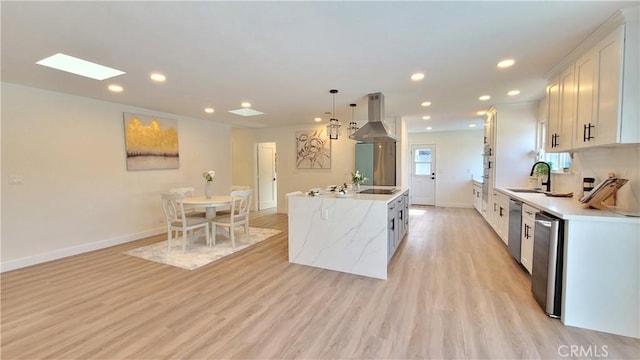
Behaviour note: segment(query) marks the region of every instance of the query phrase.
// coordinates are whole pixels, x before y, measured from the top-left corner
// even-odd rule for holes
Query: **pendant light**
[[[354,119],[354,110],[357,105],[358,104],[352,103],[350,106],[352,110],[352,118],[347,128],[348,132],[349,137],[350,136],[358,130],[359,128],[357,125],[357,124]]]
[[[337,140],[339,135],[340,124],[338,119],[336,118],[335,117],[335,94],[339,92],[337,91],[339,90],[333,89],[329,91],[333,96],[333,107],[332,116],[330,120],[329,124],[327,127],[327,133],[329,134],[329,138],[332,140]]]

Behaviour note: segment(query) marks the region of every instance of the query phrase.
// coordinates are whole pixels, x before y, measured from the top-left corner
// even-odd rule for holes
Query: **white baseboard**
[[[167,231],[165,226],[145,231],[121,236],[96,242],[84,244],[41,254],[35,255],[0,263],[0,272],[4,272],[42,263],[84,253],[109,247],[137,240],[144,238],[161,234]]]

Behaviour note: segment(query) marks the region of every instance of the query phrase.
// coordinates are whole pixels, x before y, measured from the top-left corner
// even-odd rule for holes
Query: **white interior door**
[[[429,205],[435,205],[435,186],[436,182],[435,151],[435,145],[412,145],[411,150],[411,154],[412,163],[410,191],[412,204]]]
[[[277,203],[277,175],[276,170],[277,166],[276,161],[276,143],[272,142],[270,143],[259,143],[258,146],[258,200],[258,210],[261,210],[276,207]]]

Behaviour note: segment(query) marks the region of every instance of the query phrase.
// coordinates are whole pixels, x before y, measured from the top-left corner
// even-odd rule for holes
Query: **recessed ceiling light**
[[[36,62],[37,64],[82,76],[98,80],[103,80],[124,74],[125,72],[111,68],[88,61],[78,58],[60,53],[54,55]]]
[[[490,99],[491,97],[488,95],[483,95],[479,97],[479,100],[484,101],[486,101]]]
[[[501,61],[497,64],[498,69],[499,68],[507,68],[512,66],[515,64],[515,60],[511,59],[505,59]]]
[[[476,124],[469,124],[469,127],[474,128],[472,127],[476,127]]]
[[[242,102],[241,105],[243,108],[250,108],[251,106],[252,105],[248,102]]]
[[[480,116],[482,116],[486,114],[486,111],[478,111],[476,114]]]
[[[429,101],[424,101],[426,102],[422,102],[421,105],[423,107],[427,107],[431,105],[431,102]]]
[[[264,114],[264,113],[253,109],[247,108],[243,108],[241,109],[227,111],[234,114],[249,117],[247,116],[252,116]]]
[[[123,91],[123,87],[119,85],[113,84],[112,84],[108,86],[108,89],[113,92],[121,92]]]
[[[507,93],[510,96],[515,96],[521,93],[520,92],[519,90],[518,90],[512,90]]]
[[[150,75],[150,79],[157,82],[162,82],[166,81],[166,76],[160,73],[151,73]]]
[[[422,119],[424,120],[428,120],[432,117],[428,116],[423,116]]]
[[[425,76],[424,73],[415,73],[411,75],[411,80],[416,81],[418,81],[423,80]]]
[[[213,108],[209,107],[208,107],[204,109],[205,112],[211,114],[212,112],[213,114],[215,110]]]
[[[320,122],[323,120],[319,117],[317,117],[313,120],[316,122]]]
[[[432,127],[426,127],[426,130],[432,130]]]

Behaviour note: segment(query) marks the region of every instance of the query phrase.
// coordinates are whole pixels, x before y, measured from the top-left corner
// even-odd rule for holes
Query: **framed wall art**
[[[126,156],[127,170],[175,169],[179,168],[179,154],[178,141],[177,120],[127,113],[123,113],[125,138]]]
[[[295,135],[296,139],[296,167],[299,169],[331,169],[331,143],[325,128],[324,127],[319,129],[300,131],[296,131]]]

